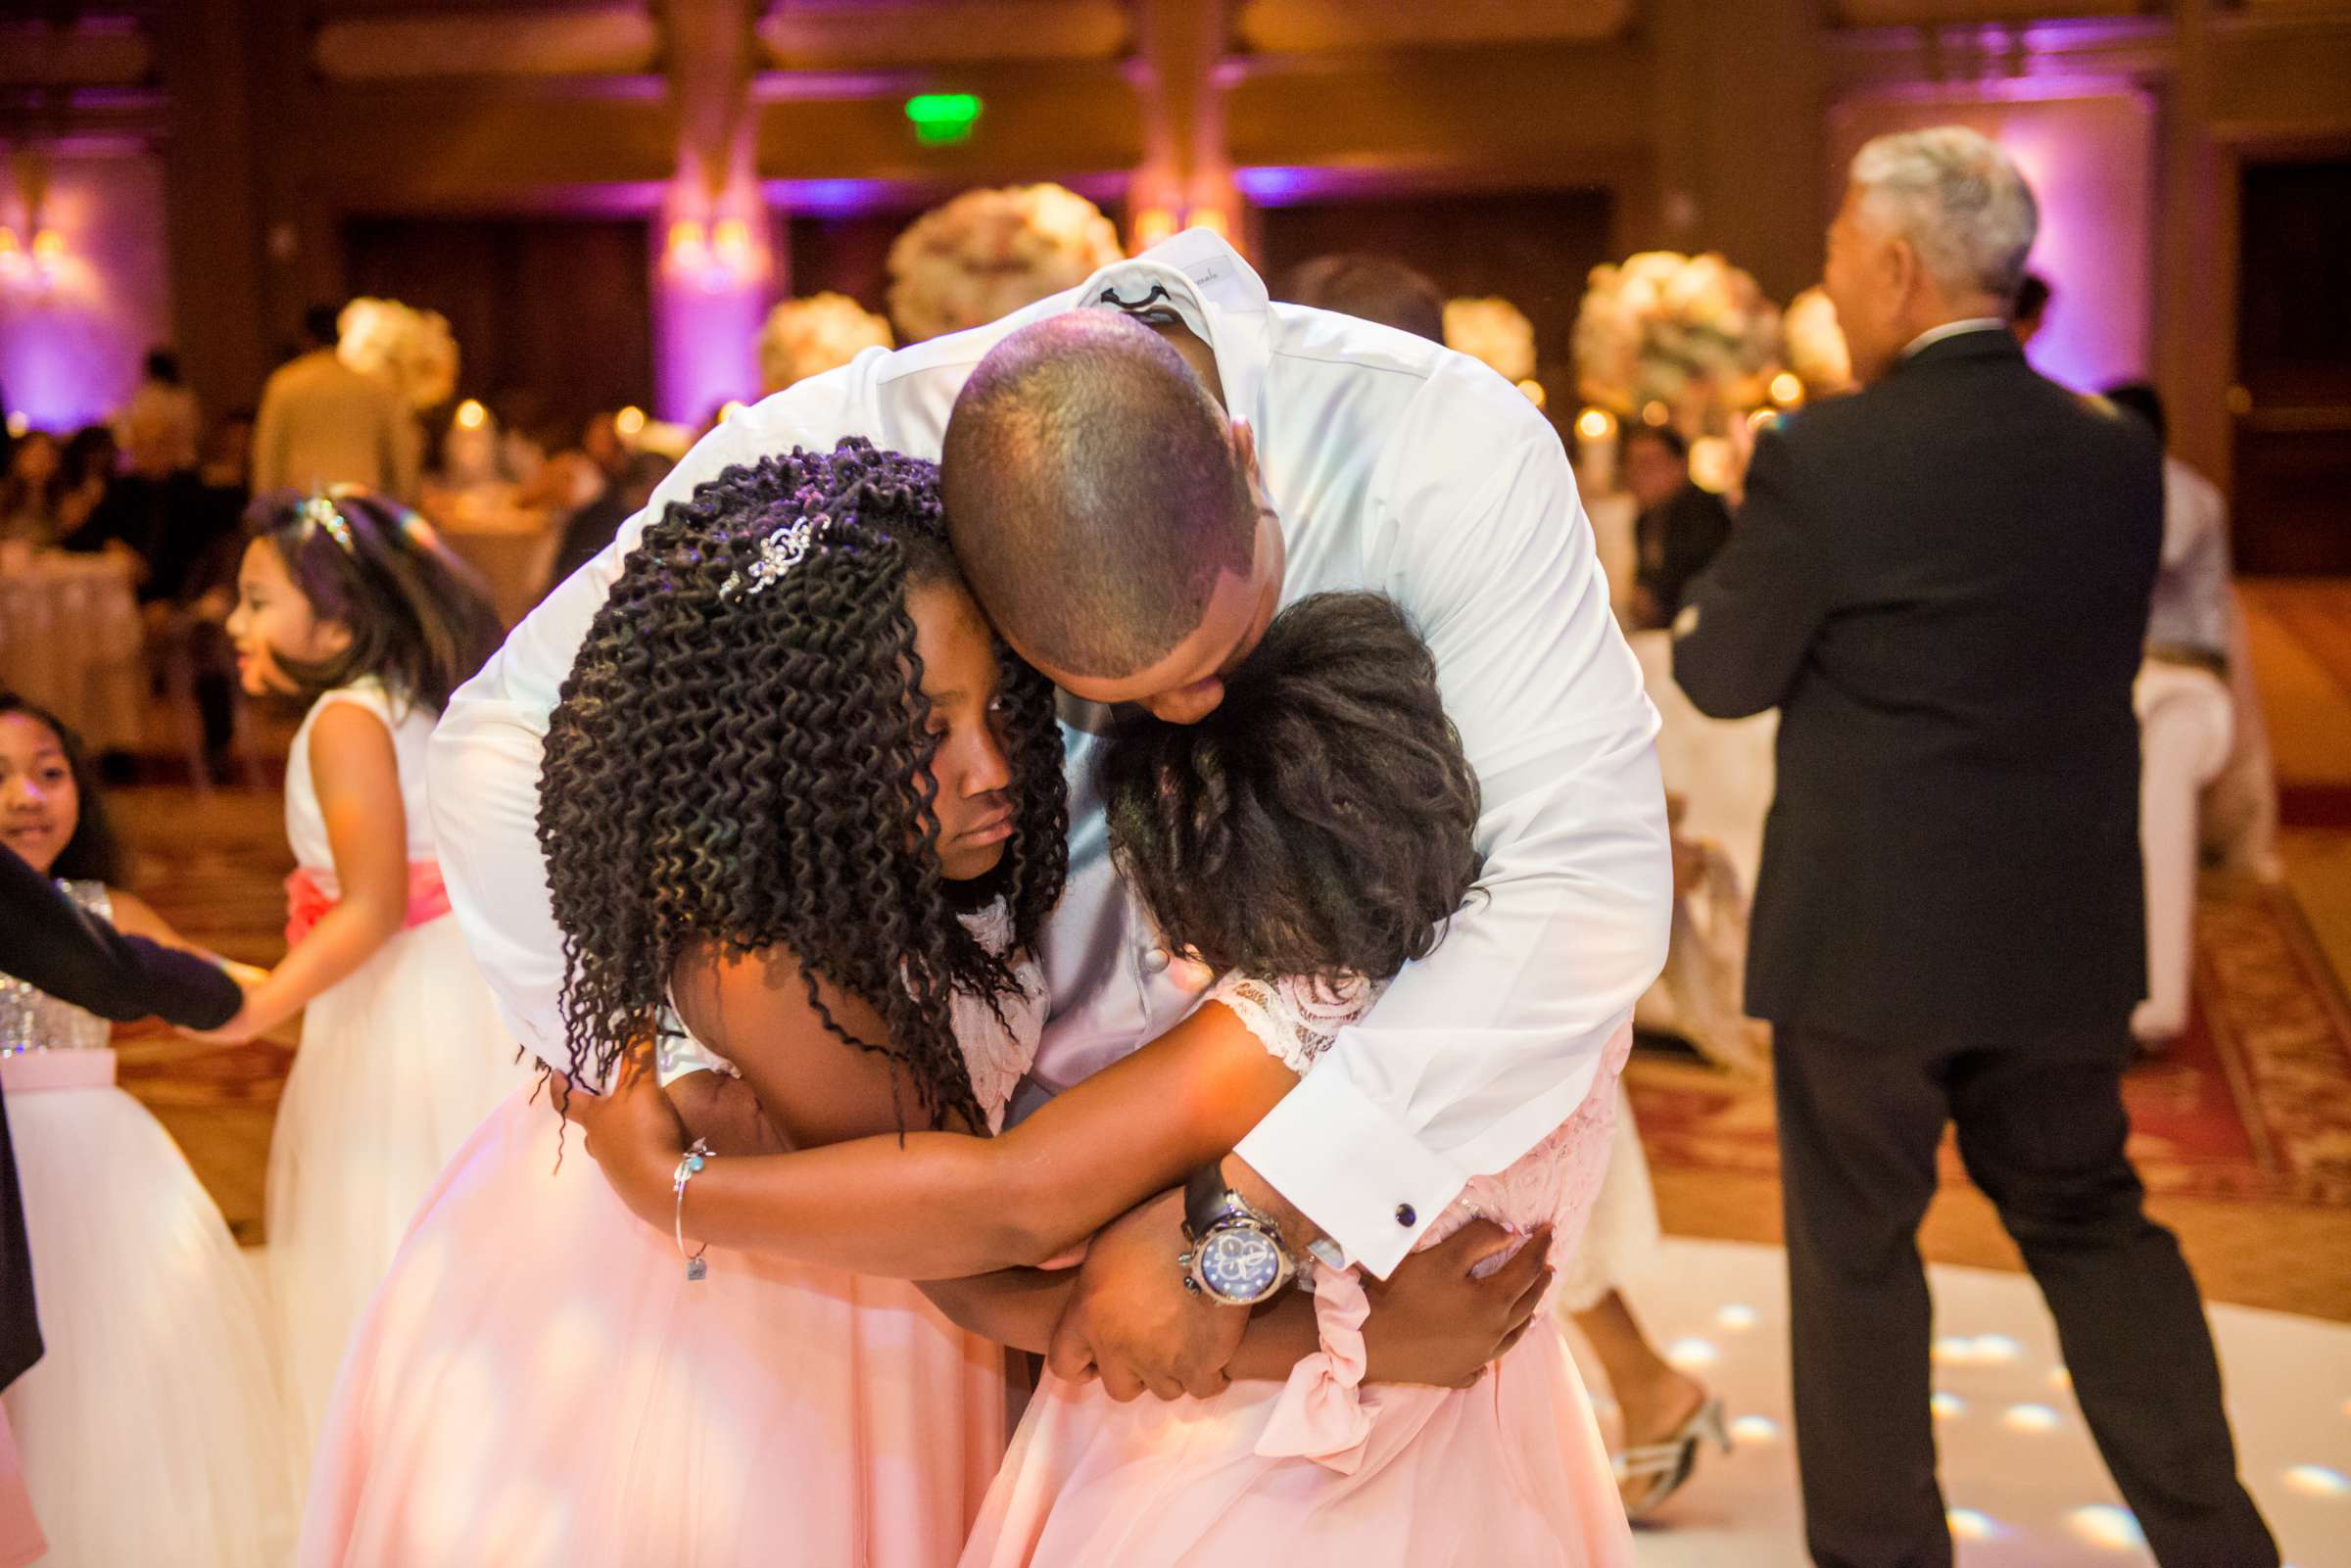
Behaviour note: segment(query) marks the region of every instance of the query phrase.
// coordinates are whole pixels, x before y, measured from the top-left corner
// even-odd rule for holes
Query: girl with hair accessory
[[[1224,1190],[1223,1157],[1249,1128],[1231,1107],[1266,1104],[1265,1077],[1294,1083],[1408,962],[1427,956],[1480,878],[1478,786],[1440,700],[1432,657],[1396,604],[1373,594],[1328,594],[1285,607],[1229,680],[1224,702],[1191,726],[1141,722],[1110,739],[1098,775],[1114,861],[1144,900],[1170,952],[1222,975],[1185,1022],[1055,1098],[1000,1139],[917,1134],[767,1158],[711,1161],[684,1187],[664,1179],[685,1141],[675,1116],[640,1079],[576,1115],[614,1186],[642,1218],[701,1242],[930,1277],[1043,1260],[1140,1202],[1182,1184],[1194,1252],[1165,1259],[1206,1295],[1254,1305],[1235,1358],[1192,1385],[1139,1388],[1125,1369],[1074,1365],[1060,1343],[961,1559],[965,1568],[1153,1568],[1229,1558],[1371,1568],[1479,1562],[1542,1568],[1619,1568],[1631,1562],[1629,1532],[1587,1395],[1540,1305],[1557,1261],[1572,1253],[1608,1158],[1614,1078],[1631,1042],[1623,1031],[1580,1109],[1506,1170],[1475,1176],[1383,1286],[1317,1251],[1303,1257]],[[1043,1350],[1067,1296],[1063,1280],[1034,1274],[1017,1311],[991,1309],[994,1334]]]
[[[906,1128],[994,1126],[1035,1045],[1045,999],[1031,950],[1066,876],[1066,802],[1051,688],[994,640],[949,554],[933,466],[854,442],[728,469],[649,524],[578,655],[545,748],[540,834],[565,947],[569,1072],[548,1074],[552,1100],[583,1100],[642,1042],[681,1093],[737,1072],[759,1094],[758,1125],[714,1132],[723,1150],[773,1149]],[[446,1169],[350,1349],[320,1449],[297,1560],[307,1565],[540,1568],[730,1568],[774,1562],[936,1568],[952,1561],[1002,1451],[1007,1422],[1001,1349],[950,1326],[910,1284],[680,1247],[672,1228],[640,1226],[570,1138],[557,1109],[528,1089],[511,1095]],[[724,1159],[680,1155],[673,1179]]]
[[[226,623],[246,692],[311,704],[291,746],[286,781],[286,826],[298,868],[289,881],[288,953],[214,1039],[246,1041],[303,1013],[302,1043],[277,1113],[265,1189],[269,1259],[297,1476],[304,1472],[346,1341],[392,1258],[417,1205],[451,1155],[524,1073],[447,905],[427,808],[425,748],[442,706],[494,649],[502,633],[484,594],[412,511],[358,487],[262,496],[249,510],[236,607]]]
[[[0,1077],[23,1200],[45,1354],[8,1388],[0,1440],[13,1428],[32,1507],[50,1544],[43,1562],[65,1568],[166,1563],[192,1568],[239,1568],[282,1558],[294,1520],[279,1411],[254,1281],[218,1211],[163,1126],[116,1083],[107,1021],[0,974]],[[88,911],[126,932],[174,946],[187,946],[148,905],[120,887],[120,854],[77,738],[50,713],[0,692],[0,840]],[[24,1525],[0,1479],[0,1564],[23,1563]]]

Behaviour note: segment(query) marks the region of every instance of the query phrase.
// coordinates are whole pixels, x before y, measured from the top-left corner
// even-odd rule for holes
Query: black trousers
[[[1941,1052],[1785,1026],[1777,1036],[1776,1082],[1791,1289],[1795,1415],[1808,1546],[1819,1568],[1947,1568],[1952,1561],[1930,1411],[1930,1296],[1914,1234],[1937,1188],[1937,1146],[1949,1120],[1971,1178],[1992,1201],[2053,1313],[2076,1397],[2110,1471],[2164,1568],[2277,1568],[2279,1551],[2238,1478],[2214,1350],[2196,1285],[2171,1233],[2144,1216],[2140,1182],[2126,1157],[2120,1076],[2132,1049],[2120,1025],[2110,1038],[2042,1041]]]

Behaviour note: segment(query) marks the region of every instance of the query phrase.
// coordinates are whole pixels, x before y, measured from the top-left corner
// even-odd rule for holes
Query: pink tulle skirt
[[[671,1238],[638,1221],[612,1194],[572,1129],[557,1170],[557,1117],[518,1093],[485,1123],[446,1170],[357,1334],[337,1380],[304,1520],[299,1563],[365,1568],[745,1568],[786,1563],[869,1568],[943,1568],[953,1562],[1005,1445],[1002,1351],[951,1328],[908,1284],[780,1264],[712,1249],[705,1280],[689,1283]]]
[[[1630,1533],[1585,1391],[1559,1336],[1539,1316],[1536,1330],[1470,1390],[1372,1386],[1332,1404],[1359,1404],[1363,1422],[1352,1409],[1299,1407],[1299,1386],[1238,1383],[1214,1400],[1112,1402],[1096,1383],[1075,1385],[1048,1376],[1032,1401],[962,1559],[962,1568],[1169,1568],[1226,1560],[1319,1568],[1630,1568]]]

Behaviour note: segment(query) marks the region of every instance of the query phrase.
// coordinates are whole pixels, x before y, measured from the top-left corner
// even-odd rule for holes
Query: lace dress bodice
[[[1021,995],[995,1004],[958,991],[951,996],[952,1022],[978,1101],[992,1132],[1000,1131],[1012,1093],[1032,1063],[1042,1031],[1047,1000],[1043,973],[1033,959],[1025,959],[1013,966]],[[688,1031],[672,1007],[666,1019],[657,1051],[658,1080],[665,1085],[698,1069],[740,1075],[732,1062]],[[1013,932],[1010,909],[1001,900],[981,911],[960,918],[966,927],[989,952],[1000,955],[1009,947]]]
[[[16,1056],[44,1051],[102,1050],[110,1046],[111,1026],[106,1020],[49,994],[15,976],[0,974],[0,1054]],[[74,902],[102,920],[112,921],[111,900],[103,883],[93,880],[72,880],[58,884]]]
[[[1630,1047],[1629,1033],[1619,1037],[1594,1087],[1570,1118],[1501,1172],[1473,1177],[1453,1204],[1428,1228],[1415,1249],[1424,1251],[1479,1216],[1520,1233],[1552,1224],[1554,1260],[1570,1251],[1606,1172],[1613,1116],[1612,1081]],[[1335,984],[1295,976],[1271,979],[1227,974],[1209,992],[1209,999],[1224,1004],[1265,1047],[1302,1076],[1310,1072],[1340,1032],[1367,1013],[1385,986],[1357,975]]]

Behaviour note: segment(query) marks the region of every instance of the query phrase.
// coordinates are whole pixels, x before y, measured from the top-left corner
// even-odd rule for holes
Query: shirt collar
[[[1260,276],[1219,234],[1197,227],[1178,234],[1136,257],[1112,263],[1096,271],[1070,299],[1070,308],[1117,309],[1141,316],[1159,309],[1170,310],[1209,346],[1216,360],[1228,414],[1262,428],[1261,396],[1268,355],[1269,294]]]
[[[1932,345],[1966,333],[1991,330],[2006,332],[2009,324],[1999,317],[1974,317],[1945,322],[1931,328],[1917,336],[1902,350],[1901,358],[1906,360]]]

